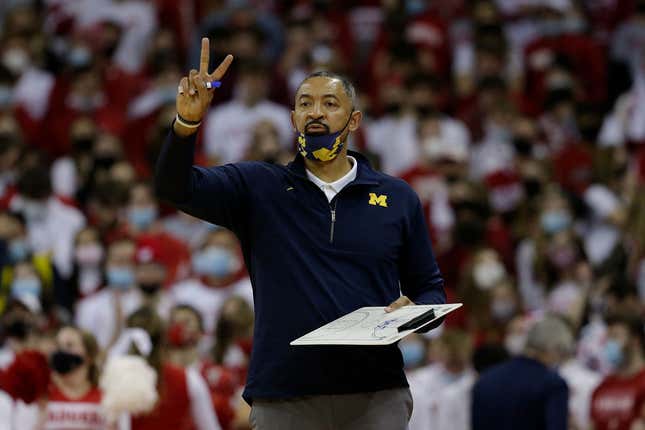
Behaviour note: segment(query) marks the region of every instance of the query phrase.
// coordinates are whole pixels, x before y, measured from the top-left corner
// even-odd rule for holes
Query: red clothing
[[[211,393],[212,403],[222,430],[231,430],[235,416],[235,395],[238,390],[243,387],[244,383],[241,373],[232,369],[210,362],[205,362],[201,364],[200,372],[207,384]]]
[[[26,403],[32,403],[46,394],[50,385],[50,370],[48,364],[47,357],[39,351],[33,350],[24,350],[16,355],[12,363],[5,369],[0,369],[0,390],[5,392],[14,399],[19,399]]]
[[[581,196],[590,184],[593,178],[593,159],[591,151],[584,144],[568,144],[554,156],[553,162],[554,166],[555,178],[560,185],[566,190],[575,194]]]
[[[541,38],[529,44],[525,51],[526,79],[525,95],[528,103],[532,102],[533,106],[532,113],[537,113],[541,111],[547,95],[546,73],[553,64],[558,56],[563,56],[571,62],[573,73],[580,81],[582,89],[580,95],[584,100],[593,103],[601,103],[606,99],[607,65],[606,52],[591,37],[579,34],[564,34],[554,37],[547,37]]]
[[[645,368],[637,374],[631,377],[623,378],[613,375],[608,376],[596,389],[592,396],[591,407],[591,416],[595,430],[630,430],[631,426],[641,415],[645,402]]]
[[[190,251],[185,243],[173,236],[162,231],[157,232],[143,233],[136,237],[137,246],[147,245],[155,247],[159,255],[159,259],[166,268],[167,272],[165,285],[171,285],[177,281],[187,277],[190,269]]]
[[[98,387],[92,388],[87,394],[80,398],[76,399],[71,399],[61,392],[56,386],[52,384],[49,390],[49,397],[47,405],[47,417],[44,428],[46,430],[60,430],[75,429],[96,430],[103,430],[107,428],[105,418],[102,412],[100,404],[102,395]]]
[[[431,238],[435,242],[437,233],[430,218],[430,207],[432,200],[432,194],[437,188],[441,186],[443,179],[437,171],[430,167],[421,165],[416,165],[399,176],[412,187],[418,195],[420,199],[426,219]]]
[[[159,390],[159,401],[152,412],[144,416],[132,417],[131,430],[190,430],[194,428],[190,406],[190,400],[188,390],[185,370],[166,363],[162,366]]]

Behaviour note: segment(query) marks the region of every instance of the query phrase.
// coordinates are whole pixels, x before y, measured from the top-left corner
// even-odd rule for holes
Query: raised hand
[[[233,55],[228,55],[212,73],[208,73],[210,51],[208,38],[202,38],[201,45],[200,66],[198,71],[194,69],[190,70],[189,75],[182,78],[178,87],[178,93],[176,97],[176,109],[179,116],[184,122],[193,127],[187,127],[179,122],[175,122],[175,131],[183,135],[191,134],[197,130],[196,126],[201,122],[209,107],[213,96],[214,89],[210,84],[215,81],[219,81],[223,77],[233,60]]]

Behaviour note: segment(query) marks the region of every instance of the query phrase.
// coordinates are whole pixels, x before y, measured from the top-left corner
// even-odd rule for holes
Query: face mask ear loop
[[[341,130],[341,134],[343,133],[348,126],[350,121],[351,121],[353,113],[355,112],[354,108],[352,108],[351,113],[350,111],[349,117],[345,125]]]

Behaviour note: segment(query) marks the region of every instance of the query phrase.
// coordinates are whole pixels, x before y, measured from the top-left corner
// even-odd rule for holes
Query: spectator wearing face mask
[[[134,259],[136,249],[133,241],[129,239],[120,239],[110,244],[106,253],[105,270],[105,278],[106,284],[104,288],[80,300],[76,308],[76,322],[78,326],[94,334],[99,345],[104,349],[116,340],[126,317],[138,307],[140,294],[135,287],[136,283]]]
[[[86,221],[84,216],[79,210],[64,204],[52,194],[49,172],[47,167],[39,166],[25,168],[21,173],[18,182],[18,194],[13,197],[9,206],[12,210],[20,212],[24,215],[26,222],[28,243],[34,253],[51,253],[53,263],[58,275],[63,279],[67,279],[71,276],[73,256],[73,248],[74,238],[78,231],[84,226]]]
[[[11,298],[0,316],[0,335],[2,339],[2,347],[0,347],[0,369],[4,369],[10,365],[14,359],[16,354],[23,350],[33,347],[36,342],[36,332],[42,322],[42,308],[40,302],[36,296],[32,295],[23,295],[16,298]]]
[[[198,348],[198,344],[204,333],[203,322],[201,316],[197,310],[188,305],[183,304],[174,306],[171,310],[168,322],[166,337],[168,346],[166,353],[167,360],[174,365],[185,368],[193,366],[199,369],[200,365],[200,360]]]
[[[4,212],[0,214],[0,244],[4,244],[4,257],[0,257],[0,312],[6,300],[12,296],[12,286],[17,268],[26,265],[31,267],[35,272],[34,278],[38,278],[38,283],[42,290],[51,298],[54,287],[55,277],[55,271],[50,256],[45,253],[34,253],[27,239],[27,232],[24,218],[20,213]]]
[[[167,346],[165,354],[167,361],[175,366],[200,372],[205,379],[209,378],[215,384],[211,387],[211,396],[214,410],[217,416],[220,426],[225,430],[231,429],[232,421],[235,415],[231,397],[241,388],[239,375],[224,367],[215,367],[207,360],[203,360],[200,356],[198,344],[204,334],[203,319],[197,310],[189,305],[175,305],[170,312],[166,335]]]
[[[571,237],[574,219],[568,202],[557,188],[551,188],[546,191],[541,204],[537,221],[540,228],[534,228],[533,237],[529,236],[520,242],[516,251],[516,262],[518,285],[524,307],[528,310],[544,309],[547,291],[559,278],[554,279],[561,271],[572,267],[576,260],[582,256],[575,239]],[[560,233],[560,243],[554,243],[550,240]]]
[[[224,430],[243,428],[249,428],[249,408],[242,398],[242,392],[246,380],[248,365],[250,359],[254,318],[253,310],[247,301],[238,296],[232,296],[223,303],[216,326],[214,345],[209,358],[202,363],[200,371],[209,387],[214,407],[217,413],[221,425]]]
[[[69,136],[71,148],[70,153],[58,158],[53,162],[51,170],[51,179],[53,192],[60,198],[64,199],[70,203],[75,201],[77,194],[85,184],[90,175],[93,161],[92,154],[92,150],[98,134],[94,121],[89,117],[84,116],[75,120],[69,127]]]
[[[233,100],[221,104],[207,115],[204,139],[204,148],[209,159],[217,159],[222,164],[242,160],[251,143],[253,129],[257,123],[264,120],[272,123],[278,131],[280,146],[284,148],[293,142],[294,136],[289,116],[289,112],[286,108],[271,101],[267,100],[268,80],[270,74],[265,65],[256,61],[249,61],[240,65],[240,74],[236,86]],[[229,145],[225,142],[237,141],[236,145]]]
[[[74,268],[69,289],[71,293],[73,303],[79,298],[86,297],[95,292],[104,285],[104,272],[105,250],[98,231],[92,227],[86,227],[78,233],[75,240],[74,261]]]
[[[568,389],[566,383],[552,368],[560,364],[570,349],[573,342],[572,334],[566,324],[554,317],[547,317],[530,328],[523,354],[495,367],[489,369],[482,374],[473,389],[471,416],[472,430],[493,429],[524,429],[561,430],[567,429],[568,415]]]
[[[253,303],[252,291],[249,279],[246,273],[238,241],[234,234],[228,230],[220,228],[209,233],[203,245],[192,254],[192,271],[194,276],[173,286],[167,293],[169,301],[173,303],[190,305],[198,311],[203,319],[205,332],[211,340],[216,330],[217,318],[225,301],[230,297],[235,295],[243,297],[249,304]]]
[[[413,108],[409,102],[409,90],[401,77],[390,77],[386,84],[378,86],[378,101],[381,106],[383,114],[366,125],[366,139],[367,149],[378,156],[380,160],[380,165],[384,172],[391,174],[398,174],[406,171],[414,166],[417,153],[416,119]]]
[[[3,376],[5,387],[9,388],[8,393],[17,399],[28,397],[30,402],[37,401],[37,407],[31,409],[32,414],[17,415],[13,421],[14,428],[40,428],[47,429],[70,428],[82,428],[90,430],[112,430],[106,423],[101,407],[101,392],[98,387],[99,368],[97,363],[99,348],[92,335],[70,326],[65,326],[57,331],[54,350],[47,354],[51,373],[46,367],[45,355],[36,351],[26,351],[18,355],[13,365],[8,368]],[[11,379],[26,378],[25,372],[29,372],[29,380],[24,380],[23,384],[32,386],[28,388],[12,389]]]
[[[642,319],[637,314],[633,315],[622,312],[611,316],[607,318],[607,336],[604,348],[604,353],[612,368],[611,372],[596,389],[591,400],[591,419],[594,430],[629,430],[642,428],[645,424],[645,336]]]
[[[158,204],[153,195],[150,185],[145,182],[139,182],[130,189],[129,201],[125,211],[126,232],[138,242],[153,243],[158,248],[157,252],[164,259],[168,273],[167,281],[171,282],[183,279],[188,273],[190,254],[187,246],[182,242],[162,229],[163,224],[159,221],[159,209]]]
[[[408,372],[412,372],[417,369],[426,366],[428,363],[428,340],[421,336],[414,333],[408,336],[407,336],[400,341],[398,345],[401,351],[404,363],[404,369]]]
[[[439,426],[440,418],[443,412],[443,394],[447,388],[458,384],[468,386],[476,376],[470,362],[472,347],[472,341],[469,335],[462,331],[451,329],[445,331],[437,341],[436,362],[412,372],[409,375],[409,382],[415,405],[409,425],[411,430],[432,429],[445,429]]]
[[[141,328],[148,334],[151,344],[151,350],[146,354],[142,351],[137,351],[145,356],[149,364],[157,372],[157,390],[159,398],[153,409],[148,413],[130,417],[130,430],[170,429],[183,430],[195,429],[200,430],[220,430],[219,426],[213,410],[207,386],[198,371],[190,368],[186,369],[176,366],[167,361],[164,356],[165,330],[163,322],[154,309],[148,306],[143,306],[129,316],[127,320],[127,328]]]
[[[459,295],[465,304],[467,325],[477,338],[486,341],[498,341],[501,337],[505,326],[520,309],[518,297],[507,271],[498,254],[490,248],[483,248],[473,256],[470,266],[465,270],[459,290]]]
[[[40,303],[44,305],[45,311],[51,310],[52,298],[52,289],[44,287],[42,278],[39,275],[34,265],[28,261],[18,263],[14,266],[13,275],[10,285],[10,297],[20,299],[26,296],[30,298],[34,298]]]
[[[602,377],[600,373],[589,368],[580,360],[575,355],[575,345],[572,345],[571,351],[569,352],[567,360],[559,367],[558,372],[565,380],[570,389],[569,394],[569,430],[582,430],[589,429],[591,424],[590,417],[591,398],[594,391],[601,381]]]

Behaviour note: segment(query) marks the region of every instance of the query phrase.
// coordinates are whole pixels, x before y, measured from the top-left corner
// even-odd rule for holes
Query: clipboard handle
[[[435,313],[433,309],[431,309],[426,312],[422,314],[403,324],[397,328],[399,333],[408,330],[415,329],[432,320],[435,319]]]

